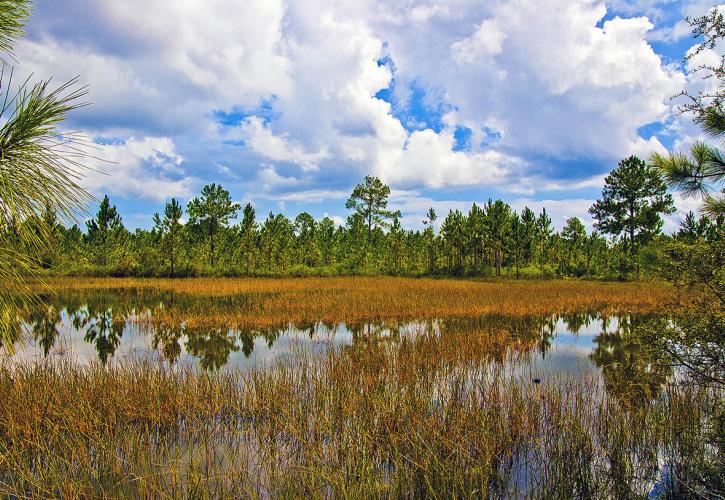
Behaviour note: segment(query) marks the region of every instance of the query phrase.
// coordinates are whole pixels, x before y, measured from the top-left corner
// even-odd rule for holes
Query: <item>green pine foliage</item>
[[[647,164],[639,158],[632,156],[620,162],[617,168],[606,177],[602,197],[591,207],[590,212],[596,221],[595,227],[608,234],[616,236],[623,236],[630,254],[635,256],[639,248],[660,232],[664,223],[660,215],[674,213],[674,206],[671,194],[667,193],[667,187],[659,170]]]
[[[90,198],[78,184],[83,169],[81,163],[85,155],[84,144],[81,139],[58,128],[68,113],[84,104],[80,101],[88,90],[74,80],[53,88],[48,80],[32,84],[29,80],[13,82],[13,70],[7,66],[8,60],[1,54],[12,56],[13,43],[23,34],[24,26],[30,12],[31,3],[27,0],[0,0],[0,55],[4,67],[0,75],[0,181],[0,340],[8,340],[19,335],[17,318],[20,311],[29,304],[39,301],[25,284],[28,276],[41,276],[43,268],[51,267],[57,257],[50,249],[58,242],[61,234],[58,218],[69,224]]]
[[[571,277],[594,279],[630,279],[641,266],[645,276],[655,275],[652,266],[644,265],[653,253],[649,248],[660,247],[673,238],[660,235],[661,221],[651,217],[652,205],[646,200],[638,203],[634,219],[650,225],[635,228],[635,243],[646,250],[633,256],[629,229],[608,239],[596,231],[588,232],[580,219],[573,217],[566,220],[561,231],[557,233],[545,209],[537,216],[528,206],[518,212],[502,200],[490,200],[482,204],[473,204],[468,213],[453,209],[441,220],[432,207],[419,230],[404,227],[399,212],[386,209],[390,190],[378,179],[369,177],[353,191],[350,214],[344,224],[337,224],[328,216],[319,221],[305,211],[292,218],[280,213],[270,213],[261,221],[250,203],[241,210],[222,186],[213,184],[204,187],[199,197],[192,199],[185,211],[180,202],[173,198],[153,219],[152,229],[127,230],[119,213],[108,197],[103,198],[94,217],[86,223],[85,235],[77,226],[66,227],[55,218],[53,244],[48,246],[43,257],[43,266],[58,274],[129,276],[374,275],[425,275],[524,278]],[[705,215],[697,220],[693,215],[683,222],[682,235],[713,233],[716,223]],[[375,196],[374,202],[358,202]],[[43,217],[53,218],[51,211]]]

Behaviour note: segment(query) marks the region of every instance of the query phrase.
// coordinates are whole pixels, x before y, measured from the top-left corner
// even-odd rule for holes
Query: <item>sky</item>
[[[695,41],[683,17],[704,15],[715,3],[698,0],[450,0],[446,1],[326,0],[122,0],[37,0],[25,37],[14,48],[19,73],[60,83],[77,76],[89,87],[88,106],[71,113],[62,130],[83,132],[95,144],[82,185],[98,198],[108,193],[129,228],[152,226],[152,217],[172,196],[187,202],[207,183],[221,183],[240,204],[252,203],[260,219],[272,211],[294,218],[301,210],[342,223],[349,213],[344,204],[355,184],[373,174],[391,186],[390,208],[401,210],[403,226],[416,230],[431,205],[442,219],[450,208],[467,211],[472,203],[500,197],[519,210],[527,205],[538,213],[544,205],[559,229],[568,216],[578,216],[591,228],[588,209],[601,192],[605,176],[621,159],[634,154],[646,160],[652,152],[684,148],[702,136],[690,117],[678,115],[672,96],[683,89],[693,91],[715,83],[691,74],[687,67],[719,58],[708,50],[686,64],[682,60]],[[676,197],[678,212],[667,219],[666,230],[672,230],[687,210],[697,210],[698,201]]]

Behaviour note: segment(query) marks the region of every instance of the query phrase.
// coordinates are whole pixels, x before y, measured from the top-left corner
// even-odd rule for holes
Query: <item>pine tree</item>
[[[626,249],[634,261],[639,247],[660,232],[664,223],[660,215],[675,212],[672,196],[667,193],[667,188],[659,170],[649,166],[637,157],[632,156],[621,161],[616,169],[606,177],[602,198],[596,201],[589,211],[596,220],[595,227],[605,233],[616,236],[625,235]]]
[[[538,241],[539,261],[540,269],[543,276],[544,273],[544,265],[548,262],[550,241],[553,231],[551,227],[551,219],[547,214],[546,209],[542,207],[542,211],[538,217],[536,223],[537,237]]]
[[[183,209],[176,199],[172,198],[170,202],[165,205],[164,216],[162,220],[157,212],[153,218],[155,226],[155,230],[159,232],[164,248],[168,251],[169,257],[171,275],[174,276],[176,271],[176,264],[178,257],[178,251],[180,244],[182,227],[181,218],[183,214]]]
[[[562,241],[564,244],[564,249],[565,255],[561,262],[561,269],[564,274],[574,274],[579,275],[583,274],[580,264],[581,257],[583,253],[586,236],[586,231],[584,226],[580,219],[576,217],[572,217],[567,220],[561,234]]]
[[[373,227],[385,227],[388,219],[401,216],[400,211],[391,211],[387,210],[388,198],[390,194],[390,188],[382,183],[378,177],[366,176],[363,182],[355,187],[346,203],[346,208],[351,209],[364,218],[367,226],[367,239],[368,245],[371,241],[372,231]]]
[[[521,222],[523,226],[523,253],[522,257],[524,262],[528,265],[531,261],[533,257],[536,234],[536,217],[533,211],[526,206],[521,213]]]
[[[86,239],[100,265],[104,266],[108,264],[108,256],[112,254],[116,246],[122,243],[121,238],[125,230],[123,226],[121,218],[115,206],[110,204],[109,196],[105,195],[94,218],[86,222],[87,230]]]
[[[6,59],[0,55],[4,67],[0,75],[0,93],[4,104],[0,109],[0,233],[0,340],[10,344],[21,332],[17,318],[20,311],[30,303],[37,303],[40,299],[30,292],[26,284],[27,277],[41,272],[38,261],[33,255],[47,247],[52,238],[51,229],[39,224],[34,229],[17,223],[38,216],[47,207],[51,207],[64,221],[75,221],[75,216],[82,212],[90,197],[79,185],[86,150],[73,137],[62,133],[58,128],[68,114],[82,105],[80,101],[87,92],[87,87],[78,87],[75,79],[52,90],[49,79],[30,86],[28,81],[13,86],[12,71],[6,71]],[[23,34],[25,24],[30,14],[32,2],[27,0],[0,1],[0,53],[11,54],[15,43]],[[28,253],[21,249],[32,249]]]
[[[238,230],[241,240],[239,248],[240,257],[234,260],[243,260],[245,272],[248,273],[254,266],[254,261],[256,254],[256,249],[258,242],[258,230],[255,211],[251,203],[247,203],[243,209],[242,220],[238,226]]]
[[[489,199],[486,208],[486,229],[493,247],[496,275],[500,277],[504,249],[509,235],[511,224],[511,210],[510,206],[501,200],[493,201]]]
[[[519,266],[524,256],[526,244],[526,229],[519,216],[516,212],[513,212],[510,219],[510,229],[509,236],[510,240],[508,246],[510,253],[513,257],[517,280],[520,276]]]
[[[671,152],[666,156],[659,153],[652,153],[650,160],[653,166],[661,170],[668,185],[681,192],[687,197],[700,196],[704,198],[704,208],[707,214],[716,220],[725,217],[725,200],[722,190],[719,195],[713,193],[717,187],[722,185],[725,180],[725,159],[719,150],[702,142],[697,142],[691,148],[689,154],[678,152]]]
[[[203,234],[209,242],[211,268],[215,268],[216,244],[218,233],[227,226],[228,222],[236,216],[240,206],[232,202],[229,192],[220,185],[212,184],[202,187],[201,196],[193,199],[188,203],[187,210],[189,217],[189,224]]]
[[[437,215],[433,207],[430,207],[426,215],[426,219],[422,221],[426,228],[424,232],[424,236],[428,259],[428,272],[432,274],[435,269],[436,245],[436,239],[433,224],[437,219]]]
[[[321,256],[316,244],[316,238],[317,224],[313,217],[308,212],[302,212],[296,217],[294,222],[296,239],[295,244],[297,248],[297,261],[309,267],[315,267],[319,262]]]

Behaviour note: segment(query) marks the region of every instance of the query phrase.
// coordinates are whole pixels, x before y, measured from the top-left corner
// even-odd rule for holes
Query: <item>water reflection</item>
[[[76,331],[85,331],[84,340],[95,347],[98,357],[102,364],[106,364],[109,358],[113,355],[120,345],[127,321],[127,313],[120,311],[114,311],[113,307],[95,308],[88,305],[70,313],[71,323]]]
[[[631,403],[637,403],[649,400],[657,395],[671,373],[671,369],[663,365],[659,365],[653,360],[644,355],[640,346],[633,338],[634,330],[653,318],[651,316],[641,315],[639,316],[624,316],[619,319],[617,328],[609,330],[604,326],[602,331],[594,340],[596,346],[590,355],[590,359],[602,370],[602,375],[608,392]]]
[[[279,326],[265,329],[232,327],[213,323],[191,327],[183,318],[194,316],[220,308],[255,308],[254,297],[198,297],[170,292],[155,292],[139,289],[122,289],[72,293],[45,298],[49,305],[29,312],[24,322],[30,341],[16,350],[15,357],[40,359],[66,352],[80,360],[94,358],[104,365],[117,357],[138,356],[154,357],[169,363],[191,362],[207,370],[218,370],[225,366],[244,367],[291,355],[294,345],[303,343],[315,350],[321,350],[332,344],[358,349],[413,340],[429,342],[431,355],[445,362],[482,360],[473,357],[485,352],[485,360],[501,363],[511,359],[511,355],[527,356],[538,369],[550,372],[571,372],[585,368],[598,368],[610,394],[636,402],[654,397],[671,372],[646,358],[632,338],[632,332],[650,317],[629,315],[611,316],[594,313],[553,315],[542,317],[514,317],[491,315],[473,318],[456,318],[440,320],[358,322],[334,324],[317,323]],[[161,311],[168,313],[164,322],[153,320]]]
[[[45,307],[39,307],[32,311],[27,319],[27,323],[31,325],[32,336],[38,346],[42,349],[44,356],[48,355],[55,344],[58,337],[60,335],[59,328],[61,321],[60,310],[56,307],[52,305]]]

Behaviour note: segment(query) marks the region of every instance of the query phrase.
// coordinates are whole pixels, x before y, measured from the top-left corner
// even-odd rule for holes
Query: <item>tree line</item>
[[[212,183],[203,187],[199,195],[184,205],[172,198],[160,213],[153,214],[153,228],[128,230],[108,196],[104,196],[94,217],[85,223],[85,232],[77,225],[65,226],[51,209],[21,222],[27,232],[35,224],[50,229],[51,239],[36,256],[44,269],[67,274],[155,276],[231,275],[306,275],[353,274],[506,276],[545,277],[567,276],[622,280],[639,274],[656,247],[674,238],[691,241],[715,238],[721,218],[713,221],[708,215],[688,215],[678,233],[671,237],[661,235],[662,215],[673,212],[674,206],[660,169],[632,156],[621,162],[607,178],[601,198],[589,209],[595,221],[595,230],[588,232],[580,218],[569,217],[561,231],[554,230],[551,218],[545,208],[538,214],[527,207],[518,212],[501,199],[473,204],[467,213],[452,209],[440,222],[439,232],[434,227],[439,215],[431,207],[423,221],[424,230],[409,230],[401,225],[401,212],[388,210],[389,187],[370,175],[354,188],[345,206],[352,211],[341,226],[328,217],[317,220],[305,211],[292,219],[274,212],[260,219],[251,203],[242,208],[221,185]]]

